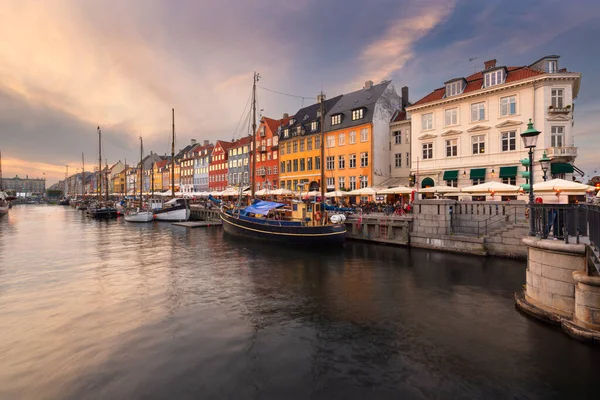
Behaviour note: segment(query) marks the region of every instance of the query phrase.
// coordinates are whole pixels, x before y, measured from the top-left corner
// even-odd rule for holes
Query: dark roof
[[[328,109],[324,122],[325,128],[325,132],[342,129],[367,123],[372,121],[375,105],[392,81],[387,80],[382,82],[367,89],[364,88],[344,95],[338,100],[334,106]],[[363,107],[364,111],[363,118],[353,121],[351,117],[352,110],[358,109]],[[331,126],[331,116],[342,114],[342,120],[341,124]]]
[[[398,122],[403,121],[407,119],[407,115],[406,111],[397,110],[393,115],[391,119],[391,122]]]
[[[320,117],[317,117],[317,113],[320,107],[320,103],[316,103],[301,109],[293,116],[289,118],[290,123],[293,119],[294,120],[293,124],[286,123],[281,126],[281,130],[279,136],[281,140],[286,140],[296,135],[296,130],[298,126],[303,126],[307,136],[308,135],[320,133],[320,125],[316,131],[311,132],[310,127],[310,123],[314,121],[319,121]],[[324,104],[325,112],[335,106],[335,104],[343,97],[340,95],[335,97],[325,100]],[[290,134],[289,138],[283,138],[283,129],[290,128]]]

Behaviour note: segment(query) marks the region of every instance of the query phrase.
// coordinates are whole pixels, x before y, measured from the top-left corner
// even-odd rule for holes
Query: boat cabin
[[[316,221],[320,221],[322,217],[323,212],[322,208],[322,204],[318,202],[307,202],[293,201],[291,207],[291,219],[301,221],[307,222]]]

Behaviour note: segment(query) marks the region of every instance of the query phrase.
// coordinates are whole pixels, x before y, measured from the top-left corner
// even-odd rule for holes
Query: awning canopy
[[[457,170],[447,170],[449,171],[445,171],[443,176],[443,180],[447,181],[451,181],[458,180],[458,175],[459,171]]]
[[[428,177],[427,177],[423,179],[421,184],[422,188],[430,187],[434,186],[434,182],[432,178]]]
[[[516,166],[508,166],[506,167],[500,167],[499,177],[502,178],[515,178],[517,175],[517,171],[518,167]]]
[[[485,179],[486,169],[487,168],[478,168],[476,169],[471,169],[470,172],[470,178],[471,180],[476,179]]]
[[[258,200],[251,205],[245,208],[244,211],[247,213],[252,213],[256,214],[265,215],[272,209],[279,208],[284,206],[284,204],[275,202],[263,201]]]
[[[552,163],[551,166],[551,174],[571,173],[575,172],[572,164],[566,163]]]

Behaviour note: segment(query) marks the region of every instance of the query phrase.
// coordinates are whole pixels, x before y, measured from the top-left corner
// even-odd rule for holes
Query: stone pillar
[[[573,321],[577,325],[600,332],[600,276],[589,276],[585,271],[575,271],[572,276],[577,283],[575,291],[575,313]]]

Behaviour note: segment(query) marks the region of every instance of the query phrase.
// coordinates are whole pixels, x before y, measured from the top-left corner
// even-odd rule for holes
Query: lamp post
[[[533,126],[532,120],[530,119],[526,130],[520,135],[523,141],[525,148],[529,149],[529,167],[530,171],[529,182],[530,186],[529,195],[529,209],[530,229],[529,236],[535,236],[535,230],[533,210],[534,200],[534,195],[533,191],[534,183],[533,160],[533,151],[536,146],[538,137],[541,132],[536,130]]]
[[[551,160],[551,159],[547,157],[545,150],[542,157],[539,161],[538,159],[539,164],[540,162],[541,168],[544,174],[543,177],[544,181],[548,180],[547,179],[547,172],[549,168]]]

